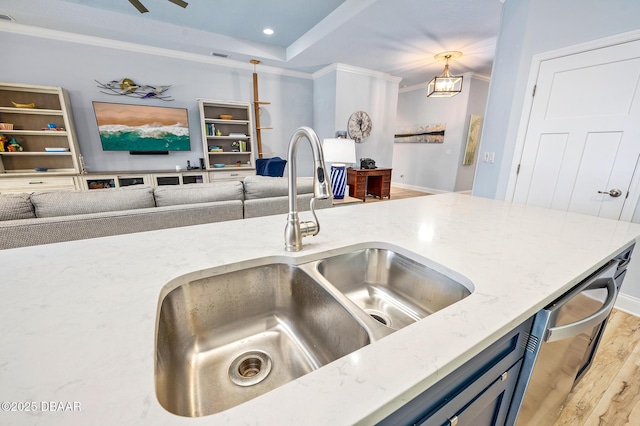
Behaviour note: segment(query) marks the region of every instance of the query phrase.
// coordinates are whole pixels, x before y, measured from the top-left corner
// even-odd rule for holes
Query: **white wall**
[[[411,143],[393,143],[393,183],[406,187],[435,193],[467,190],[471,189],[476,161],[470,166],[462,166],[468,131],[470,114],[483,115],[489,83],[465,74],[461,93],[451,98],[426,98],[426,84],[400,90],[398,103],[396,129],[436,123],[445,123],[446,127],[443,144]]]
[[[329,138],[334,138],[336,129],[335,127],[336,121],[336,82],[337,76],[335,72],[328,72],[314,78],[313,83],[314,96],[313,97],[313,112],[314,122],[316,126],[315,130],[320,139]]]
[[[533,55],[633,30],[640,29],[640,3],[636,0],[529,0],[506,0],[503,6],[500,32],[498,38],[480,150],[484,152],[496,152],[495,164],[480,163],[477,169],[473,190],[474,195],[504,200],[514,155],[514,147],[524,104],[531,101],[531,95],[526,87]]]
[[[358,111],[366,111],[372,121],[371,135],[356,146],[356,156],[358,168],[360,158],[371,158],[375,160],[378,167],[391,167],[393,154],[393,137],[396,119],[396,112],[398,97],[399,79],[385,75],[380,75],[360,69],[342,67],[338,67],[337,71],[336,92],[336,130],[347,130],[348,120],[352,113]]]
[[[2,67],[0,81],[62,87],[68,90],[81,151],[90,172],[134,170],[169,170],[179,164],[185,166],[188,159],[195,165],[203,153],[197,98],[205,98],[251,102],[253,94],[251,67],[228,67],[202,61],[137,52],[127,50],[4,32],[0,32],[2,39]],[[117,102],[188,108],[191,145],[191,152],[172,152],[167,156],[132,156],[125,152],[102,152],[91,101]],[[263,126],[272,126],[274,130],[263,131],[263,150],[285,158],[287,143],[296,128],[303,125],[313,126],[313,82],[310,75],[299,73],[302,77],[298,77],[260,71],[258,66],[260,100],[272,102],[263,108],[261,118]],[[126,76],[141,84],[172,85],[167,92],[175,101],[148,100],[102,94],[93,79],[103,82],[118,80]],[[303,161],[299,175],[312,175],[312,167],[309,161]]]
[[[467,191],[472,189],[476,167],[477,167],[480,151],[477,145],[473,163],[470,165],[463,165],[465,154],[471,115],[476,115],[481,116],[484,122],[484,116],[488,93],[489,82],[483,79],[473,78],[471,82],[469,93],[467,109],[467,114],[465,118],[464,133],[458,163],[458,169],[456,178],[455,191]],[[482,123],[478,134],[482,136]]]
[[[335,132],[339,130],[347,130],[348,120],[352,113],[358,111],[365,111],[372,119],[372,130],[370,136],[361,143],[356,144],[356,158],[358,162],[355,166],[359,167],[359,158],[374,158],[378,167],[392,167],[393,137],[395,127],[398,96],[398,87],[400,79],[386,74],[340,64],[334,64],[319,71],[314,74],[314,120],[316,124],[318,134],[321,139],[335,137]]]

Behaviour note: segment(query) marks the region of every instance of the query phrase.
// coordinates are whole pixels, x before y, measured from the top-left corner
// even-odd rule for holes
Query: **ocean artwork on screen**
[[[103,150],[108,151],[190,151],[190,143],[187,108],[178,108],[121,104],[113,103],[93,102],[96,119]]]

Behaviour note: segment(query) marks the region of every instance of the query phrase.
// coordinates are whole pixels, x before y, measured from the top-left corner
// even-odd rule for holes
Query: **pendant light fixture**
[[[449,70],[449,60],[459,58],[463,53],[456,51],[449,51],[447,52],[439,53],[433,57],[437,60],[445,60],[445,66],[441,75],[435,77],[428,83],[427,90],[427,97],[451,97],[456,95],[461,92],[462,88],[463,76],[453,76]]]

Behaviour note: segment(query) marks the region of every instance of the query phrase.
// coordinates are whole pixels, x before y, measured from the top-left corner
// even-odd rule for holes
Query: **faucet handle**
[[[318,234],[320,230],[319,222],[314,208],[315,206],[315,202],[316,198],[314,196],[310,201],[310,210],[312,214],[315,221],[306,221],[300,222],[300,229],[302,237],[309,236],[314,236]]]

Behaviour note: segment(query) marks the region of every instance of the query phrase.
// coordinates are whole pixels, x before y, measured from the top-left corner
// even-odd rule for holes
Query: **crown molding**
[[[319,70],[313,73],[312,77],[314,80],[332,72],[342,71],[356,74],[369,77],[373,77],[383,79],[389,81],[393,83],[398,83],[403,79],[400,77],[393,76],[387,73],[380,72],[367,69],[339,63],[334,63]]]
[[[163,48],[116,40],[55,30],[9,22],[0,21],[0,32],[10,33],[55,40],[114,49],[165,57],[182,60],[209,64],[244,70],[253,70],[253,64],[233,60]],[[312,74],[304,72],[290,70],[273,66],[261,65],[260,72],[268,73],[306,79],[312,79]]]

